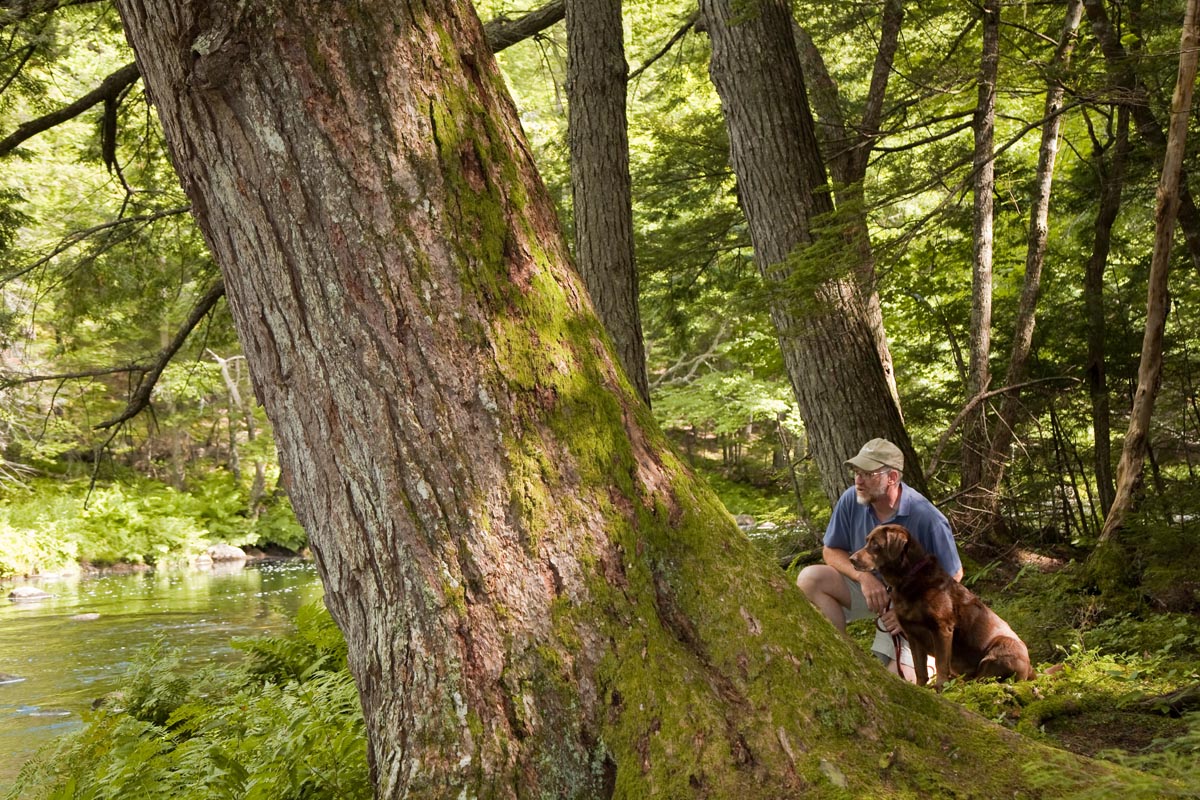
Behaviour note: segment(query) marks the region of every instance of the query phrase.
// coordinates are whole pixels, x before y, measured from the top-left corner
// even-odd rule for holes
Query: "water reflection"
[[[154,572],[87,578],[41,579],[36,585],[52,595],[43,601],[14,603],[6,598],[15,582],[0,582],[0,678],[5,674],[25,679],[0,684],[0,795],[9,787],[24,760],[51,738],[82,725],[82,716],[95,700],[113,689],[140,649],[161,637],[170,646],[180,648],[183,661],[197,664],[231,660],[239,656],[228,644],[233,637],[284,631],[298,608],[321,597],[321,588],[312,564],[297,561],[264,563],[205,571]]]

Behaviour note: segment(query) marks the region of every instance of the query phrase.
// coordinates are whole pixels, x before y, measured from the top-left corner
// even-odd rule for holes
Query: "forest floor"
[[[1009,542],[997,548],[959,539],[966,570],[964,582],[1017,631],[1026,642],[1038,674],[1033,681],[1013,683],[951,681],[944,696],[1004,726],[1064,750],[1114,762],[1176,781],[1181,797],[1200,797],[1200,569],[1200,530],[1143,521],[1127,533],[1130,545],[1098,557],[1095,543],[1068,542],[1050,532],[1009,532]],[[701,468],[754,543],[793,575],[806,564],[819,562],[824,519],[794,520],[795,500],[779,487],[756,494],[744,481],[727,479]],[[870,619],[851,624],[849,634],[866,650],[874,634]]]

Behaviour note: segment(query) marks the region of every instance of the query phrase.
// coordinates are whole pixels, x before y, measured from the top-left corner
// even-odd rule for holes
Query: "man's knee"
[[[845,592],[839,592],[844,586],[840,573],[828,565],[822,564],[817,564],[804,567],[797,576],[797,585],[810,600],[814,600],[819,596],[827,596],[840,601],[849,599],[839,596]]]
[[[812,599],[815,592],[819,591],[819,586],[820,582],[819,575],[821,570],[824,565],[810,565],[801,569],[796,580],[797,585],[805,595]]]

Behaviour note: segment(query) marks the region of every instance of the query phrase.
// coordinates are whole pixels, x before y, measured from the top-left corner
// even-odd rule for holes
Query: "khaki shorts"
[[[876,614],[869,609],[859,583],[843,575],[843,579],[847,587],[851,600],[851,607],[846,610],[846,622],[867,618],[875,618]],[[895,659],[896,647],[891,635],[876,623],[875,630],[875,637],[870,648],[882,662],[886,663]],[[911,668],[913,664],[911,652],[907,640],[901,635],[900,660],[902,664]]]

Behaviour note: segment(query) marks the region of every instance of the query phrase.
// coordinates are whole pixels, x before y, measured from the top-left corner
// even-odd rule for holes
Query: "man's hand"
[[[892,636],[903,635],[903,630],[899,623],[894,611],[890,608],[879,615],[879,621],[883,628]]]
[[[873,612],[881,615],[887,609],[889,601],[887,591],[883,583],[873,574],[869,572],[858,572],[858,579],[869,609]]]

